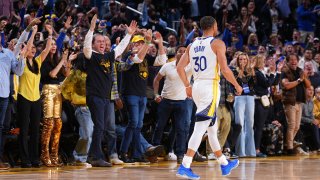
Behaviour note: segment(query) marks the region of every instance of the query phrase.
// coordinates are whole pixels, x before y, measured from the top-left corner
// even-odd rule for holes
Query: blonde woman
[[[236,79],[240,86],[242,86],[243,90],[242,94],[235,97],[234,105],[235,115],[235,122],[242,127],[241,131],[238,138],[236,142],[236,146],[235,153],[240,157],[255,157],[256,155],[255,147],[254,142],[253,125],[254,121],[254,88],[255,78],[254,69],[250,66],[255,63],[250,63],[248,55],[245,53],[240,53],[236,61],[237,68],[233,70],[234,75]]]
[[[253,55],[257,55],[258,53],[259,44],[257,35],[255,34],[257,33],[251,33],[248,38],[247,46],[248,46],[250,53],[248,54]]]
[[[281,75],[281,70],[283,66],[284,62],[284,61],[279,63],[277,67],[277,69],[271,68],[272,72],[268,72],[270,71],[265,68],[265,57],[261,55],[257,55],[252,60],[256,62],[255,67],[255,71],[256,83],[254,84],[255,98],[255,103],[254,126],[254,136],[256,152],[256,156],[259,157],[266,157],[265,153],[260,152],[260,148],[263,129],[264,125],[267,120],[270,109],[270,104],[268,107],[266,103],[267,103],[271,94],[270,93],[269,89],[273,85],[279,83]]]

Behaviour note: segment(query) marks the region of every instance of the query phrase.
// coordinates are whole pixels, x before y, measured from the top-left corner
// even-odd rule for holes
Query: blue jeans
[[[124,96],[124,101],[126,105],[127,109],[129,113],[128,122],[125,132],[124,137],[122,140],[121,145],[121,152],[123,153],[127,153],[130,145],[132,143],[133,150],[132,157],[133,158],[138,158],[142,157],[140,142],[141,144],[140,137],[141,129],[143,125],[144,114],[145,112],[146,107],[147,99],[146,97],[129,95],[130,96]]]
[[[9,101],[9,98],[4,98],[0,97],[0,157],[2,157],[3,153],[3,144],[1,143],[4,143],[3,140],[2,136],[3,132],[2,132],[4,127],[3,126],[4,121],[6,114],[7,109]],[[0,161],[1,163],[1,158]]]
[[[152,143],[155,145],[160,145],[162,137],[163,131],[171,114],[173,113],[174,122],[175,122],[176,145],[176,152],[177,156],[183,156],[186,151],[186,144],[187,144],[189,128],[191,120],[191,115],[190,111],[192,111],[192,107],[188,100],[181,100],[177,101],[175,100],[163,99],[160,103],[158,107],[157,118],[157,124],[153,135],[153,139]]]
[[[116,139],[115,124],[115,120],[114,103],[112,102],[108,99],[95,96],[88,96],[86,97],[87,101],[87,104],[91,113],[92,120],[94,124],[92,139],[92,142],[90,146],[89,155],[89,160],[96,160],[103,159],[105,158],[102,149],[101,143],[105,132],[108,134],[108,150],[109,155],[113,153],[114,150],[116,153]]]
[[[235,116],[235,123],[241,126],[242,128],[236,143],[235,152],[238,156],[243,157],[249,156],[250,157],[255,157],[256,155],[255,145],[254,140],[254,130],[253,132],[254,117],[255,101],[253,96],[248,96],[245,95],[241,96],[237,96],[236,95],[234,104]]]
[[[79,136],[80,136],[76,146],[73,154],[74,154],[75,159],[80,161],[82,162],[86,162],[89,150],[92,140],[93,129],[94,125],[91,116],[91,114],[88,107],[84,106],[80,106],[75,108],[75,116],[79,124]]]
[[[146,139],[145,139],[141,133],[140,134],[140,151],[141,149],[140,153],[143,154],[145,153],[148,148],[152,146],[152,145],[148,143]],[[117,137],[121,138],[121,139],[123,138],[125,133],[126,127],[120,126],[121,125],[116,125],[116,129]]]

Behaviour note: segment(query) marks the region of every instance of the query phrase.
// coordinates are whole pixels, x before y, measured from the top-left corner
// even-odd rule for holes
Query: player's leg
[[[238,166],[239,162],[236,158],[236,160],[227,160],[225,156],[222,152],[221,149],[220,144],[218,140],[217,134],[218,128],[218,124],[217,122],[213,122],[211,123],[215,123],[207,128],[208,134],[208,139],[213,152],[217,158],[218,163],[222,166],[221,167],[222,175],[225,176],[230,174],[231,170]]]
[[[204,121],[200,121],[195,123],[195,125],[193,133],[190,139],[188,144],[188,148],[187,152],[184,157],[182,163],[177,172],[177,176],[184,177],[190,179],[199,179],[200,177],[192,172],[190,168],[192,161],[192,159],[198,149],[200,145],[203,134],[205,133],[211,121],[212,120],[206,120]]]

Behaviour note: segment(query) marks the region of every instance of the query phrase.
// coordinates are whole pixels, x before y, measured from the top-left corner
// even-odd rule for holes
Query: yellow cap
[[[134,43],[141,41],[144,41],[145,40],[143,36],[139,35],[135,35],[132,39],[131,42]]]

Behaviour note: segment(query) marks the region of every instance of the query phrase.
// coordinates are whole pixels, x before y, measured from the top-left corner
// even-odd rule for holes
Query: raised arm
[[[243,89],[242,88],[238,83],[235,78],[233,72],[232,72],[227,64],[226,53],[226,47],[224,42],[218,39],[217,39],[213,41],[211,45],[212,49],[215,53],[217,56],[217,61],[219,65],[220,69],[221,72],[226,79],[228,81],[234,86],[237,92],[236,93],[237,95],[241,95]]]
[[[32,27],[32,32],[31,36],[28,41],[27,44],[25,53],[29,52],[30,51],[31,51],[34,40],[35,34],[36,34],[38,30],[38,26],[36,25]],[[21,55],[25,57],[27,55],[23,54]]]
[[[130,41],[132,35],[133,35],[137,28],[137,22],[135,21],[131,21],[130,26],[125,25],[127,29],[127,33],[126,35],[117,46],[114,50],[115,52],[115,58],[119,57],[124,51],[127,47]]]
[[[92,46],[93,34],[96,26],[97,16],[98,15],[94,15],[91,21],[90,29],[89,30],[85,37],[84,44],[83,52],[86,58],[89,59],[91,58],[92,54]]]
[[[48,32],[49,35],[47,41],[45,49],[42,51],[40,55],[39,55],[43,63],[44,59],[45,60],[51,49],[52,43],[52,37],[53,29],[51,25],[50,24],[47,24],[46,23],[45,28]]]
[[[146,31],[148,32],[144,32],[145,43],[144,44],[139,51],[138,54],[135,55],[133,59],[133,62],[138,63],[144,62],[143,61],[146,55],[149,48],[149,44],[151,43],[152,37],[152,30],[150,29],[148,30]]]
[[[159,32],[155,32],[154,35],[156,39],[153,41],[158,45],[159,51],[159,58],[156,58],[156,59],[153,65],[156,66],[161,66],[163,65],[167,62],[168,58],[166,54],[165,49],[163,45],[163,40],[162,36]]]

